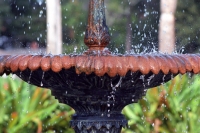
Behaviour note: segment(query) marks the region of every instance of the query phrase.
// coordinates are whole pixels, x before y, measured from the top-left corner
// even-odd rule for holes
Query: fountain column
[[[89,7],[88,24],[85,32],[85,36],[84,40],[85,44],[89,47],[89,49],[86,53],[88,54],[95,51],[105,51],[105,47],[109,44],[110,40],[110,37],[109,30],[106,24],[105,11],[104,0],[90,0]]]
[[[78,97],[78,96],[72,99],[68,99],[66,103],[76,110],[76,114],[72,118],[71,123],[71,127],[73,127],[76,133],[120,133],[122,128],[127,125],[127,121],[121,113],[121,111],[127,102],[123,101],[120,96],[115,99],[113,94],[112,89],[104,88],[100,90],[96,88],[92,88],[92,90],[90,90],[90,94],[88,93],[83,96]],[[109,30],[106,24],[105,11],[104,0],[90,0],[89,6],[89,10],[88,23],[85,33],[84,43],[90,48],[84,53],[89,56],[104,55],[109,55],[110,53],[105,47],[110,43],[110,37]],[[84,98],[88,100],[79,100]],[[118,104],[114,104],[117,100]],[[106,92],[102,93],[103,89]],[[99,97],[104,97],[102,98]]]

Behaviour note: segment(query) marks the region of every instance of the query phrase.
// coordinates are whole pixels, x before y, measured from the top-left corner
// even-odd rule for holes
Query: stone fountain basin
[[[23,80],[34,85],[51,89],[53,95],[61,102],[69,105],[75,108],[71,103],[81,101],[92,101],[101,102],[106,105],[108,102],[108,96],[111,97],[110,103],[118,101],[129,103],[136,102],[145,94],[147,89],[157,86],[170,80],[179,73],[183,74],[187,72],[198,73],[200,72],[200,55],[195,54],[176,54],[172,55],[160,54],[146,54],[142,55],[100,55],[102,56],[94,55],[58,55],[54,56],[46,55],[24,55],[8,56],[10,55],[1,56],[0,61],[0,75],[4,73],[8,74],[12,73],[18,75]],[[115,88],[114,94],[111,94],[114,86]],[[72,102],[68,102],[70,98]],[[119,106],[119,110],[123,108]],[[77,94],[79,97],[77,100]]]
[[[180,73],[183,74],[189,72],[198,73],[200,68],[199,64],[200,54],[176,54],[172,55],[162,54],[146,54],[142,55],[103,55],[97,56],[99,55],[57,55],[53,56],[35,55],[18,55],[14,56],[8,55],[0,56],[0,74],[7,73],[14,73],[18,71],[22,72],[28,69],[33,72],[40,69],[44,72],[52,71],[53,72],[58,73],[63,70],[67,70],[74,67],[77,75],[84,73],[87,75],[94,73],[95,75],[100,77],[106,74],[110,77],[114,77],[117,75],[125,77],[128,71],[133,72],[131,73],[140,72],[144,75],[151,73],[151,72],[156,75],[161,72],[165,75],[171,73],[176,74]]]

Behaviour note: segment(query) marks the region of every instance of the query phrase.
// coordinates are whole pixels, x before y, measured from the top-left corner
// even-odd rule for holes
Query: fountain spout
[[[110,37],[109,30],[106,24],[105,11],[104,0],[90,0],[89,7],[88,23],[85,34],[84,42],[89,48],[90,49],[86,52],[84,53],[88,54],[93,53],[99,52],[97,53],[104,51],[105,53],[105,47],[109,44],[110,40]],[[109,53],[108,49],[107,51],[106,49],[106,53]]]

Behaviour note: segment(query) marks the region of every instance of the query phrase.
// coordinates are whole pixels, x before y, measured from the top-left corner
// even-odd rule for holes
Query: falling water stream
[[[42,76],[40,86],[43,86],[43,82],[42,81],[44,77],[45,73],[44,71],[42,74]]]
[[[115,100],[115,94],[119,86],[121,85],[123,77],[120,77],[120,78],[117,84],[115,85],[113,85],[112,81],[111,84],[112,91],[111,91],[109,96],[108,97],[107,95],[108,99],[107,103],[108,111],[107,114],[108,112],[107,116],[110,117],[110,114],[109,114],[111,110],[112,106],[114,106]]]

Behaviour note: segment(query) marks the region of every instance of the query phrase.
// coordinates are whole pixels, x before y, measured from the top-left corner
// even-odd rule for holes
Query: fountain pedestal
[[[76,114],[72,117],[72,121],[70,123],[72,128],[74,128],[75,132],[78,133],[120,133],[123,126],[124,128],[127,124],[127,121],[121,113],[117,114],[101,114],[93,115],[89,114],[84,116]]]
[[[53,81],[47,79],[48,74],[45,74],[43,78],[43,83],[45,87],[48,83],[52,83],[51,88],[52,95],[62,103],[66,104],[70,106],[75,110],[76,114],[72,118],[70,125],[78,133],[107,133],[105,132],[114,133],[120,133],[122,127],[127,127],[127,121],[121,113],[122,109],[127,105],[138,101],[141,97],[145,95],[146,91],[145,85],[149,87],[146,80],[144,84],[142,79],[139,80],[135,79],[143,75],[139,72],[135,73],[128,72],[124,77],[119,76],[111,77],[106,74],[103,76],[96,76],[96,74],[92,73],[88,75],[84,73],[82,73],[79,75],[76,74],[74,69],[70,69],[68,70],[64,70],[55,75],[54,76],[60,82],[53,84]],[[66,79],[58,79],[63,76],[60,75],[65,75]],[[33,73],[32,72],[32,76],[31,81],[34,76],[39,74]],[[133,79],[133,81],[137,81],[135,85],[129,79]],[[160,79],[160,75],[153,77],[158,79]],[[152,75],[150,74],[146,77],[151,77]],[[169,74],[166,79],[169,79]]]
[[[78,75],[74,73],[75,75],[71,73],[76,79],[76,88],[73,83],[67,82],[73,86],[69,89],[69,86],[66,86],[68,91],[66,92],[65,88],[61,89],[52,89],[52,93],[59,102],[64,103],[70,105],[74,110],[75,108],[76,114],[72,118],[70,125],[74,129],[76,133],[107,133],[105,132],[114,133],[120,133],[122,127],[127,127],[127,121],[121,113],[121,110],[128,104],[132,102],[131,100],[132,96],[127,96],[133,94],[132,90],[125,91],[118,85],[122,80],[118,77],[113,79],[113,83],[107,76],[99,77],[93,74],[89,75],[82,74]],[[115,87],[107,86],[108,85],[115,84]],[[82,84],[82,86],[78,86],[78,84]],[[77,91],[69,91],[74,89]],[[96,82],[95,85],[92,81]],[[124,87],[123,83],[120,84]],[[86,81],[82,81],[83,78]]]
[[[59,102],[64,103],[69,105],[73,108],[74,108],[76,112],[75,116],[74,114],[70,123],[71,127],[74,128],[75,132],[78,133],[120,133],[122,128],[127,126],[127,121],[121,113],[121,111],[127,104],[132,102],[130,97],[131,96],[127,97],[126,96],[130,95],[132,91],[131,90],[125,91],[123,92],[121,87],[118,88],[118,86],[121,80],[116,84],[117,88],[115,87],[112,88],[111,86],[107,88],[105,83],[111,84],[112,83],[108,78],[107,76],[100,77],[103,79],[99,79],[99,83],[95,85],[89,80],[93,79],[97,81],[99,77],[96,76],[92,74],[94,76],[88,76],[84,74],[82,74],[78,76],[74,75],[75,76],[77,80],[76,81],[77,84],[81,84],[84,86],[77,89],[76,90],[78,91],[68,91],[67,94],[65,89],[62,90],[52,89],[52,93]],[[84,79],[88,80],[91,85],[87,86],[85,82],[81,82],[80,79]],[[70,88],[74,90],[74,87]],[[114,81],[115,82],[116,78]],[[122,95],[127,95],[125,96]]]

